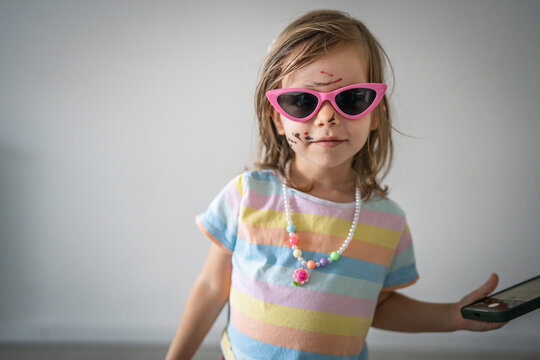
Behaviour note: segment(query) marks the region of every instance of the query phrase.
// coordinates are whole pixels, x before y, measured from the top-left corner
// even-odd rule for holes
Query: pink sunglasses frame
[[[384,96],[387,86],[386,84],[378,83],[361,83],[351,85],[328,92],[320,92],[308,89],[298,88],[287,88],[271,90],[266,93],[266,95],[272,106],[281,114],[292,121],[301,122],[306,122],[316,115],[325,101],[329,101],[337,112],[344,117],[350,119],[357,119],[366,115],[376,108]],[[337,105],[335,101],[336,95],[342,92],[354,88],[365,88],[373,90],[376,92],[376,97],[372,104],[367,109],[361,113],[356,115],[350,115],[343,112]],[[317,97],[318,103],[313,112],[304,118],[296,118],[286,112],[278,103],[277,98],[281,95],[290,92],[303,92],[311,94]]]

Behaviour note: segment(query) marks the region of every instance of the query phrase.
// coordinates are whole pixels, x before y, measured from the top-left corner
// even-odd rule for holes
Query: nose
[[[336,116],[336,111],[332,105],[329,101],[325,101],[322,105],[319,111],[315,117],[314,125],[320,127],[328,125],[329,126],[338,124],[340,120]]]

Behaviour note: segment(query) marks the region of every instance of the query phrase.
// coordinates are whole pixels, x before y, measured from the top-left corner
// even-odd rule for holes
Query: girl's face
[[[325,101],[316,115],[306,122],[295,122],[283,116],[274,110],[273,116],[274,122],[279,134],[286,136],[288,143],[296,154],[294,162],[297,168],[324,170],[333,169],[337,167],[346,167],[350,168],[354,155],[360,151],[366,142],[370,131],[378,127],[370,113],[361,118],[352,120],[343,117],[335,110],[330,102]],[[367,70],[368,66],[364,50],[357,46],[351,45],[342,45],[320,59],[287,75],[283,81],[282,88],[301,88],[324,92],[329,92],[349,85],[368,82]]]

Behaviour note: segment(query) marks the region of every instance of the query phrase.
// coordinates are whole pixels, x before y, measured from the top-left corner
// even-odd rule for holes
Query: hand
[[[460,309],[465,306],[475,301],[483,298],[493,292],[498,283],[498,276],[494,272],[487,281],[480,287],[464,297],[456,304],[453,304],[450,316],[451,316],[450,320],[455,330],[485,331],[498,329],[507,324],[507,322],[490,322],[467,319],[463,318]]]

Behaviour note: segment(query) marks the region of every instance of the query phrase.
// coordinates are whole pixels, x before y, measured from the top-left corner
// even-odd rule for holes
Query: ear
[[[285,135],[285,131],[281,117],[279,113],[274,109],[272,112],[271,116],[275,127],[279,135]]]
[[[386,114],[387,112],[386,106],[384,102],[380,104],[380,111],[377,107],[372,113],[370,121],[370,130],[376,130],[378,127],[378,123],[380,116],[382,116],[381,112],[382,113]]]
[[[378,128],[378,116],[371,116],[370,123],[370,131],[375,130]]]

